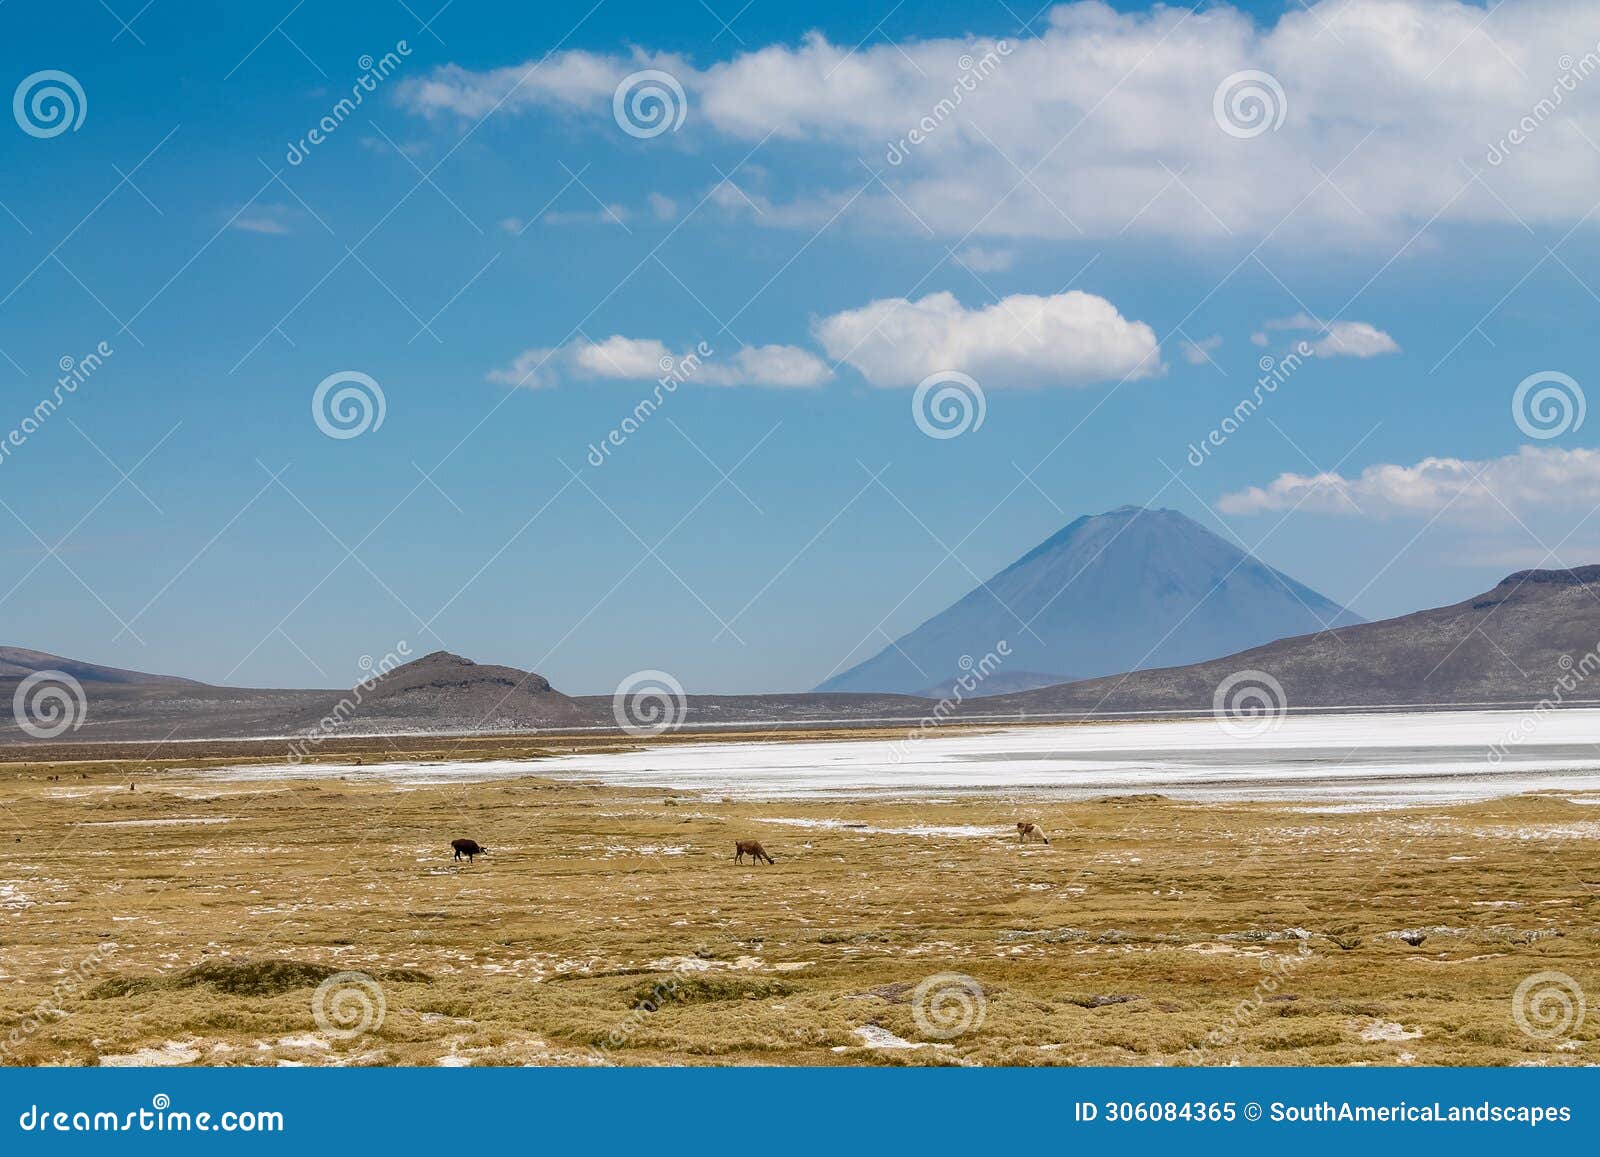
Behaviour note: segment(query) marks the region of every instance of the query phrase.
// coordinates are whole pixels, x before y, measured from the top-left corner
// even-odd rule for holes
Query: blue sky
[[[569,692],[608,691],[631,670],[665,668],[693,691],[806,688],[882,647],[1077,516],[1135,502],[1180,509],[1356,612],[1376,618],[1468,597],[1519,567],[1600,562],[1600,481],[1586,426],[1515,421],[1512,395],[1530,374],[1567,374],[1531,386],[1581,398],[1599,298],[1591,202],[1600,172],[1600,82],[1588,78],[1600,17],[1575,2],[1512,0],[1496,9],[1427,0],[1156,9],[1078,4],[1034,12],[1000,3],[575,5],[245,3],[220,18],[186,4],[8,2],[0,7],[0,59],[8,92],[44,69],[70,74],[85,106],[76,129],[4,119],[0,150],[0,442],[55,391],[61,359],[113,352],[0,459],[0,641],[108,663],[246,685],[347,685],[399,642],[537,670]],[[913,420],[914,386],[939,370],[969,374],[984,396],[982,426],[936,439]],[[342,371],[367,375],[383,394],[383,422],[355,437],[327,437],[312,416],[317,384]],[[683,92],[681,125],[654,135],[613,115],[616,87],[643,70],[669,74]],[[656,389],[654,363],[701,344],[711,352],[598,467],[589,451]],[[1214,99],[1225,79],[1247,70],[1266,75],[1267,126]],[[1189,452],[1254,394],[1261,403],[1195,466]],[[1316,348],[1264,397],[1259,362]],[[373,68],[388,72],[347,116],[334,108]],[[291,148],[329,115],[336,126],[291,163]],[[926,117],[926,139],[889,156]],[[967,75],[960,108],[938,109]]]

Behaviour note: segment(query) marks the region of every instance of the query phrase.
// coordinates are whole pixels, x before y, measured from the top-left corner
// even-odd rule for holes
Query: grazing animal
[[[487,855],[489,850],[481,846],[475,840],[462,838],[453,840],[451,845],[454,850],[454,860],[458,861],[465,855],[470,863],[474,861],[474,857],[480,854]]]
[[[742,863],[744,855],[750,855],[758,865],[763,861],[770,865],[775,862],[758,841],[736,841],[736,863]]]
[[[1018,832],[1019,842],[1025,843],[1032,839],[1036,838],[1048,846],[1050,842],[1042,828],[1033,822],[1018,821],[1016,827]]]

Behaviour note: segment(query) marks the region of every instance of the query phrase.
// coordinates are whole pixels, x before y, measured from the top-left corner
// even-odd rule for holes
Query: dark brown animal
[[[1025,842],[1036,838],[1047,845],[1051,843],[1041,827],[1034,823],[1023,821],[1018,821],[1016,827],[1018,832],[1019,842]]]
[[[454,860],[458,861],[465,855],[468,859],[469,863],[473,862],[475,856],[480,854],[487,855],[489,850],[481,846],[475,840],[462,838],[453,840],[451,845],[454,850]]]
[[[742,863],[744,855],[751,855],[757,864],[765,861],[768,865],[775,862],[758,841],[736,841],[736,863]]]

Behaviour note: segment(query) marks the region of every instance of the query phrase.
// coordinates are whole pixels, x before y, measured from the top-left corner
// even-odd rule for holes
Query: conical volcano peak
[[[1144,668],[1184,665],[1258,646],[1277,639],[1360,622],[1359,617],[1249,555],[1177,510],[1128,505],[1074,520],[989,580],[867,661],[825,682],[818,690],[917,692],[961,677],[974,661],[1005,643],[1004,667],[1066,681]]]

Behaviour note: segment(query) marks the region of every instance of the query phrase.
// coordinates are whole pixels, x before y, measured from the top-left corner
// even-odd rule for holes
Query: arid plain
[[[753,801],[558,782],[538,775],[426,787],[363,777],[239,782],[213,778],[212,767],[266,757],[223,745],[203,751],[58,752],[56,761],[0,764],[0,1047],[8,1064],[1584,1064],[1596,1061],[1595,1022],[1577,1003],[1600,975],[1600,814],[1589,797],[1525,796],[1475,803],[1366,811],[1128,796],[1069,802],[1014,799]],[[455,758],[539,754],[528,742],[482,739]],[[427,742],[368,744],[362,764],[428,753]],[[735,865],[734,840],[760,839],[777,863]],[[474,838],[491,850],[472,864],[451,857],[452,838]],[[1016,820],[1038,820],[1053,842],[1018,844]]]

